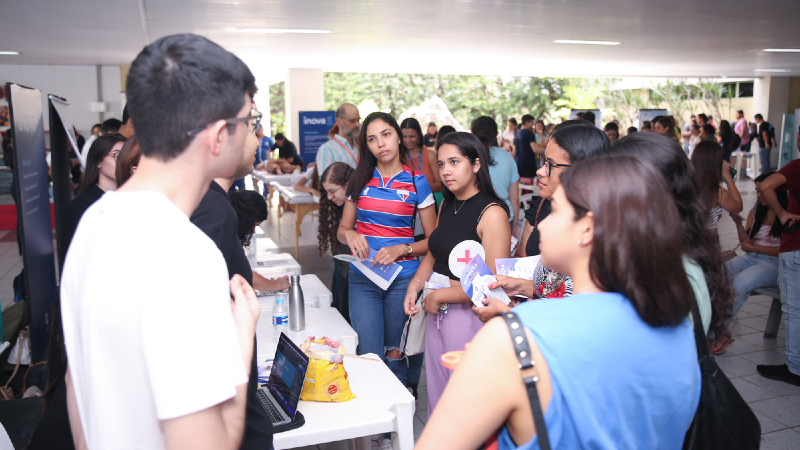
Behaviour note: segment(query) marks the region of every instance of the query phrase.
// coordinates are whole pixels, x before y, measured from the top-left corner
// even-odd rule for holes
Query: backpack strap
[[[512,339],[515,354],[520,364],[519,366],[521,371],[535,366],[535,362],[531,358],[531,353],[527,337],[524,331],[524,327],[519,318],[514,312],[509,311],[500,314],[505,320]],[[534,375],[523,379],[528,395],[537,435],[540,449],[545,450],[550,450],[550,446],[549,439],[536,385],[539,380],[538,375]]]

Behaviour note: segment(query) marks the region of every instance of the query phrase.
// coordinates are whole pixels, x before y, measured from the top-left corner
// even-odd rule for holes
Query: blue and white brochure
[[[358,270],[383,290],[387,290],[392,283],[401,271],[403,267],[396,263],[385,265],[377,264],[373,266],[372,263],[377,252],[375,249],[370,248],[369,257],[367,260],[363,261],[351,255],[336,255],[335,258],[347,261],[353,264]]]
[[[511,301],[502,288],[489,289],[488,286],[492,283],[497,281],[495,277],[486,264],[480,255],[477,255],[466,264],[460,279],[462,288],[469,297],[475,306],[480,307],[486,306],[483,303],[484,298],[495,298],[508,305]]]
[[[532,280],[536,268],[540,262],[540,255],[521,258],[513,258],[495,259],[496,274],[510,277],[523,279]]]

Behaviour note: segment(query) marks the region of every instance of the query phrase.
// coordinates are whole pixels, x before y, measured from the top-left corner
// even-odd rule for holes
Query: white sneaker
[[[393,450],[393,444],[391,439],[383,439],[380,444],[380,449],[383,450]]]

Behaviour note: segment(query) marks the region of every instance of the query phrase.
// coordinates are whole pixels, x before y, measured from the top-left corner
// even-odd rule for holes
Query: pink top
[[[750,143],[750,139],[749,130],[746,120],[742,117],[735,125],[734,132],[738,135],[742,136],[742,131],[747,130],[744,134],[744,136],[741,141],[741,145],[745,145]]]
[[[771,231],[772,226],[762,225],[757,233],[753,239],[754,240],[753,244],[759,246],[774,247],[780,247],[781,239],[768,235]]]

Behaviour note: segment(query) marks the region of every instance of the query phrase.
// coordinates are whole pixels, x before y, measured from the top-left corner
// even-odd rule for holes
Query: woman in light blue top
[[[686,318],[695,300],[682,264],[680,223],[678,212],[663,179],[649,166],[630,156],[605,156],[576,163],[562,175],[552,200],[552,213],[541,222],[541,263],[573,278],[575,295],[569,299],[529,301],[514,309],[525,326],[535,366],[521,374],[505,321],[499,317],[489,321],[473,340],[449,382],[417,445],[420,449],[476,448],[499,428],[498,448],[539,449],[529,398],[521,377],[538,376],[537,388],[552,449],[680,449],[699,403],[701,378],[693,332]]]
[[[500,198],[507,204],[510,214],[510,221],[512,228],[512,235],[518,239],[519,235],[516,224],[519,217],[519,175],[515,160],[509,152],[496,146],[498,133],[498,129],[495,120],[488,116],[481,116],[473,122],[471,131],[481,142],[490,154],[489,170],[493,188]]]

